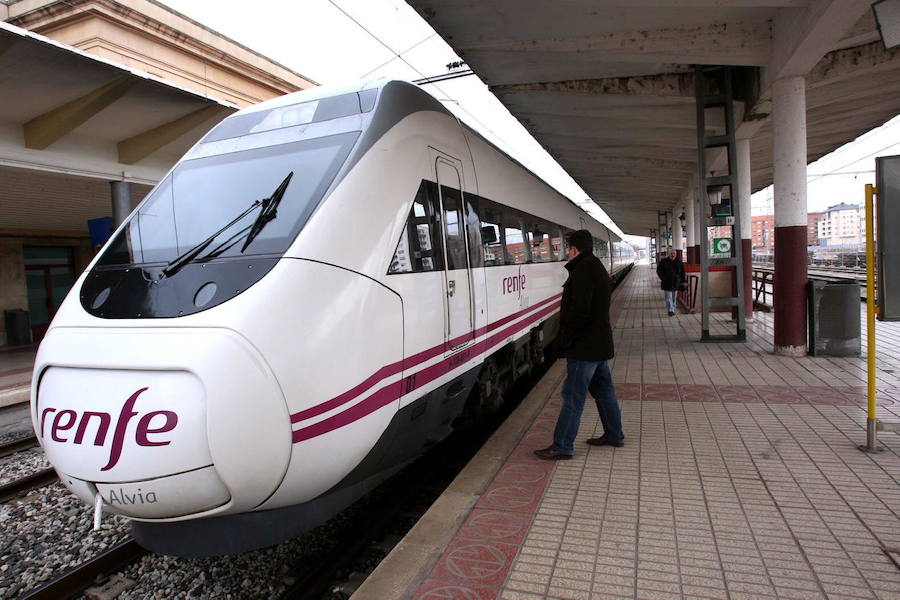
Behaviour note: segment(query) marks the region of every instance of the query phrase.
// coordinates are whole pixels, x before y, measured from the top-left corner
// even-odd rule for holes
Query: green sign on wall
[[[714,238],[713,243],[713,253],[718,254],[730,254],[732,249],[732,238]]]

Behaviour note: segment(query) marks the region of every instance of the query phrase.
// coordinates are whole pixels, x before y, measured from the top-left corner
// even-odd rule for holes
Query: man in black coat
[[[660,260],[657,267],[657,274],[661,281],[660,286],[664,292],[668,316],[674,316],[676,305],[676,297],[677,293],[680,289],[682,283],[686,281],[686,277],[683,262],[679,259],[675,250],[670,250],[667,257]]]
[[[570,459],[574,453],[574,441],[578,432],[587,392],[594,396],[604,431],[604,436],[587,440],[588,444],[600,446],[605,445],[620,447],[624,444],[620,411],[607,361],[614,356],[614,351],[610,318],[611,281],[603,264],[593,253],[593,238],[588,230],[578,230],[567,235],[570,261],[564,266],[570,273],[563,289],[560,313],[560,331],[556,345],[560,356],[567,359],[567,374],[562,391],[563,403],[554,432],[554,440],[551,446],[534,452],[539,458],[549,460]]]

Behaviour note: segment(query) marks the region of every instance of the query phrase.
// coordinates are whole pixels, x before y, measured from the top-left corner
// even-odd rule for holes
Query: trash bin
[[[809,354],[816,356],[861,356],[861,326],[860,305],[861,299],[859,282],[852,280],[841,280],[833,282],[810,281],[809,292]]]
[[[30,320],[28,311],[23,309],[10,309],[4,311],[5,328],[7,335],[7,344],[13,346],[30,344],[32,340]]]

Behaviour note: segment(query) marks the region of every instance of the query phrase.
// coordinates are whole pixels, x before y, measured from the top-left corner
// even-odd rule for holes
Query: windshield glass
[[[154,190],[105,251],[97,266],[132,264],[167,263],[203,241],[241,214],[255,201],[268,198],[290,172],[294,173],[277,208],[277,214],[241,254],[242,243],[233,245],[219,255],[223,257],[283,253],[291,243],[318,203],[346,158],[359,133],[355,132],[183,161]],[[219,234],[210,248],[215,248],[232,236],[245,235],[260,212],[255,208]]]

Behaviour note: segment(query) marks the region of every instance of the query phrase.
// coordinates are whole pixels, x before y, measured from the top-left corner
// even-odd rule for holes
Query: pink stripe
[[[323,434],[351,423],[362,418],[378,409],[391,403],[397,399],[401,392],[401,382],[396,382],[378,391],[364,401],[352,407],[347,410],[308,427],[293,432],[292,438],[294,444]]]
[[[449,344],[445,342],[400,361],[383,367],[359,384],[335,397],[322,403],[290,415],[291,423],[295,424],[304,420],[317,416],[344,404],[354,399],[384,379],[405,370],[410,369],[445,352],[450,348],[461,344],[465,341],[480,336],[543,306],[561,297],[560,293],[525,309],[512,314],[477,330],[472,334],[467,334],[451,340]]]
[[[328,411],[354,399],[382,380],[398,373],[402,371],[403,362],[401,361],[396,363],[383,367],[361,383],[347,391],[332,399],[320,404],[293,414],[291,416],[291,422],[296,423],[313,417]]]
[[[402,380],[383,388],[349,409],[313,425],[294,431],[292,439],[296,443],[330,432],[362,418],[398,399],[403,393]],[[506,338],[526,328],[536,321],[556,311],[559,307],[559,302],[555,302],[530,316],[526,319],[501,331],[463,351],[475,356],[505,341]],[[415,390],[452,371],[458,364],[458,356],[451,356],[444,360],[415,373]]]

